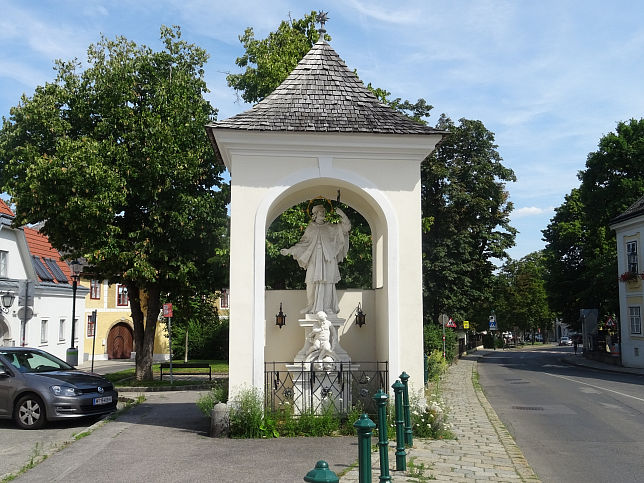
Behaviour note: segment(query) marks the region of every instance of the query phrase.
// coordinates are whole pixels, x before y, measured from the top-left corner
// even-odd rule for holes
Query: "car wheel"
[[[17,424],[23,429],[39,429],[44,425],[46,418],[44,405],[41,399],[35,395],[25,395],[18,399],[15,406],[14,414],[14,418]]]

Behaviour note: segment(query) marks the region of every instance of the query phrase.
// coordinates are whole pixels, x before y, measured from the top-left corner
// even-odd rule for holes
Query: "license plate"
[[[103,397],[93,398],[93,405],[101,405],[108,404],[112,402],[112,396],[107,396]]]

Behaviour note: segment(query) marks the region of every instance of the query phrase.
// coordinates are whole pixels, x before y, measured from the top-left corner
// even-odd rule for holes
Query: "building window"
[[[129,302],[126,286],[122,285],[118,284],[120,285],[117,285],[117,305],[120,306],[127,306]]]
[[[87,320],[87,337],[94,337],[95,335],[95,321],[94,323],[92,314],[89,314]]]
[[[223,289],[221,290],[220,299],[220,307],[223,309],[228,309],[229,307],[229,293],[227,289]]]
[[[628,268],[628,272],[634,273],[638,273],[638,252],[637,241],[626,242],[627,264]]]
[[[46,344],[48,341],[48,328],[47,330],[48,321],[44,319],[42,320],[41,321],[41,344]]]
[[[65,327],[66,323],[65,319],[60,319],[59,324],[59,341],[64,341],[65,339]]]
[[[100,299],[101,286],[101,282],[98,280],[91,280],[90,283],[90,298],[93,299]]]
[[[631,331],[632,334],[641,334],[641,322],[640,309],[639,305],[634,307],[628,307],[630,323]]]
[[[3,278],[7,278],[7,268],[8,252],[6,251],[0,251],[0,277]]]

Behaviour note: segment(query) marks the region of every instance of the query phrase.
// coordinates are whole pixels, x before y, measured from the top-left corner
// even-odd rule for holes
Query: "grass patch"
[[[154,379],[151,381],[139,381],[135,379],[136,369],[132,368],[108,374],[104,376],[116,386],[125,387],[155,387],[178,386],[194,385],[196,380],[188,380],[184,379],[178,380],[174,379],[172,385],[170,382],[169,373],[163,381],[159,381],[160,373],[160,364],[152,364],[152,370]],[[228,373],[229,365],[227,361],[214,360],[191,360],[190,363],[198,363],[209,364],[213,373]],[[190,371],[208,374],[208,369],[204,368],[195,368]],[[173,364],[182,364],[183,360],[173,360]],[[200,379],[199,384],[209,384],[211,381],[201,381]],[[212,381],[212,384],[217,383]]]
[[[424,463],[416,464],[415,462],[417,458],[412,456],[407,463],[407,476],[412,479],[407,481],[415,481],[422,482],[437,479],[432,475],[426,475],[425,472],[429,469],[426,468]]]

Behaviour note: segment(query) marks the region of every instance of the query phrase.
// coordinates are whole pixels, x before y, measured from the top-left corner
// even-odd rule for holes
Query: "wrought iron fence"
[[[307,412],[319,413],[333,406],[336,411],[345,413],[358,403],[367,413],[374,413],[378,410],[372,397],[378,390],[388,391],[388,362],[353,361],[349,362],[317,363],[307,362],[265,362],[265,408],[274,410],[291,406],[295,415]]]

